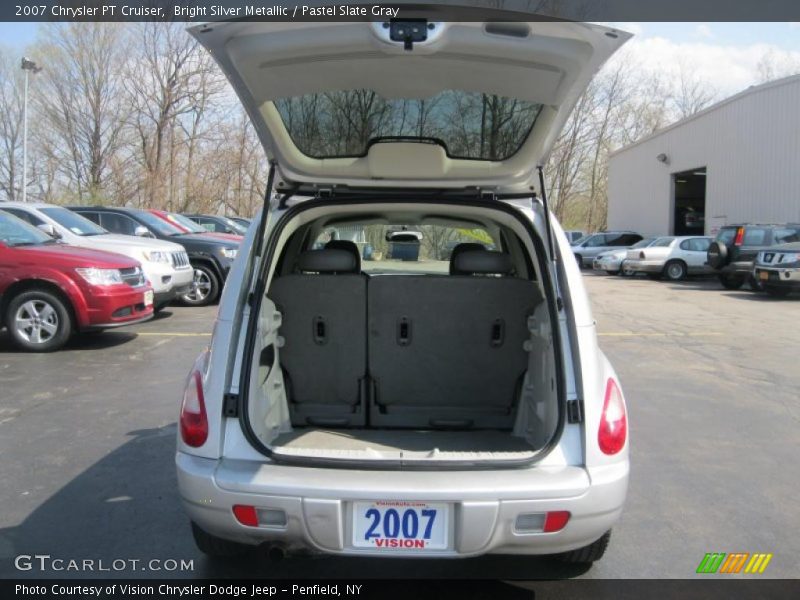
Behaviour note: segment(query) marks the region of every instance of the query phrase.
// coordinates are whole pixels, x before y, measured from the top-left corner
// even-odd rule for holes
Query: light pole
[[[23,158],[22,181],[22,201],[27,202],[27,124],[28,88],[29,72],[37,73],[42,70],[35,62],[23,57],[21,63],[21,67],[24,72],[24,93],[23,116]]]

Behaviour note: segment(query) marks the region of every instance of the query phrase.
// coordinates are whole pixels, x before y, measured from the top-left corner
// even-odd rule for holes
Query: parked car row
[[[243,236],[239,233],[212,233],[191,218],[161,211],[111,207],[65,207],[42,203],[5,202],[0,205],[0,327],[6,327],[17,346],[25,350],[52,351],[64,345],[72,333],[92,330],[97,331],[147,320],[175,299],[189,305],[207,305],[217,300]],[[238,222],[236,232],[244,231]]]
[[[599,244],[623,243],[638,235],[631,232],[606,232],[587,236],[571,246],[581,268],[586,265],[588,255],[595,253],[591,263],[594,270],[628,277],[642,272],[652,279],[682,280],[690,275],[716,275],[725,289],[739,289],[747,282],[753,291],[764,291],[773,296],[784,296],[800,289],[800,224],[742,224],[722,227],[715,238],[703,236],[665,236],[654,238],[644,238],[629,247],[610,249]]]

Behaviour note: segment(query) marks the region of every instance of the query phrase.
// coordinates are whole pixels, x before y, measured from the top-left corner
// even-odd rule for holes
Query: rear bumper
[[[625,263],[626,269],[633,272],[660,273],[664,269],[665,263],[664,261],[643,260],[636,260],[628,259]]]
[[[92,287],[89,293],[85,294],[87,303],[86,322],[82,328],[87,329],[117,327],[137,323],[151,318],[153,314],[153,305],[146,306],[144,302],[145,292],[153,290],[149,287],[133,288],[126,285],[117,285],[109,287]]]
[[[734,262],[730,263],[718,271],[719,274],[728,276],[735,275],[739,275],[743,277],[749,276],[753,271],[754,265],[754,261],[741,261],[739,262]]]
[[[599,468],[590,472],[581,467],[551,467],[498,471],[448,472],[446,478],[434,471],[359,471],[289,467],[260,462],[205,459],[178,452],[176,456],[179,489],[184,506],[190,518],[206,531],[221,538],[252,545],[266,542],[280,544],[291,550],[302,549],[328,553],[355,555],[385,555],[387,550],[355,548],[352,544],[351,503],[360,500],[424,500],[450,503],[453,508],[452,540],[449,549],[423,554],[432,557],[463,557],[491,553],[518,554],[549,554],[563,552],[590,544],[608,531],[619,518],[627,491],[628,462]],[[516,533],[514,526],[518,514],[544,512],[567,509],[572,515],[564,530],[553,533]],[[281,527],[248,527],[237,522],[231,512],[235,503],[286,512],[286,525]],[[419,556],[418,551],[406,550],[403,555]]]

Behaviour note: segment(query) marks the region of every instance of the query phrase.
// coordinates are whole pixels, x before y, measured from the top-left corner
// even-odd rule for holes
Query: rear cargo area
[[[374,460],[460,460],[525,459],[544,447],[557,429],[559,410],[550,314],[537,270],[524,257],[522,240],[508,236],[518,244],[516,255],[475,243],[457,244],[441,272],[419,274],[420,266],[405,266],[406,272],[388,273],[363,264],[360,250],[354,242],[336,240],[283,258],[261,306],[259,362],[250,385],[261,393],[248,407],[254,431],[272,454],[296,457]]]

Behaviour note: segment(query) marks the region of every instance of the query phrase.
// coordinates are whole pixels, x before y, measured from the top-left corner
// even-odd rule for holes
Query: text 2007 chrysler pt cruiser
[[[628,38],[627,34],[596,25],[569,23],[394,22],[390,23],[232,23],[195,27],[192,32],[221,65],[246,107],[271,160],[265,207],[243,242],[222,297],[212,343],[189,375],[181,409],[176,459],[180,492],[200,550],[212,555],[231,555],[264,543],[281,552],[304,550],[348,555],[462,557],[490,553],[555,554],[568,561],[589,563],[602,557],[625,500],[629,468],[626,406],[616,374],[599,348],[585,288],[563,231],[548,210],[541,166],[575,102],[599,67]],[[404,261],[386,259],[399,241],[418,246]],[[447,242],[458,242],[447,261],[440,260]]]

